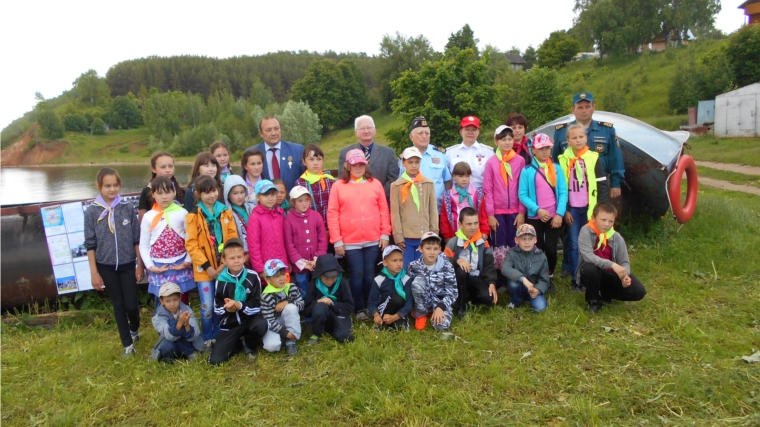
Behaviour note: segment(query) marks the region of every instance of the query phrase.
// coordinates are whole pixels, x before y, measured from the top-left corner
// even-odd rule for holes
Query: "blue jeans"
[[[379,245],[372,245],[372,246],[356,249],[346,250],[346,259],[349,272],[349,283],[354,300],[356,313],[366,308],[367,301],[370,289],[374,280],[376,264],[380,254]]]
[[[571,207],[567,210],[571,215],[573,219],[573,223],[566,228],[565,237],[563,240],[563,270],[570,271],[572,279],[578,281],[575,276],[579,260],[578,243],[578,238],[580,230],[588,221],[587,214],[588,210],[588,206],[580,208],[576,207]]]
[[[219,333],[220,329],[218,318],[214,311],[215,281],[206,281],[204,282],[197,282],[197,287],[200,299],[201,307],[201,324],[204,341],[215,339]]]
[[[520,305],[525,300],[530,301],[532,307],[535,311],[540,312],[544,311],[547,306],[546,300],[543,294],[539,290],[539,294],[534,298],[531,297],[526,287],[521,283],[513,281],[509,281],[509,285],[508,287],[510,295],[510,302],[516,307]]]
[[[295,282],[303,299],[306,300],[306,294],[308,286],[310,279],[310,273],[307,271],[303,271],[305,272],[295,274]]]
[[[411,239],[405,238],[404,242],[405,244],[405,249],[403,255],[404,269],[408,270],[409,264],[419,258],[422,254],[418,250],[421,240],[419,239]]]

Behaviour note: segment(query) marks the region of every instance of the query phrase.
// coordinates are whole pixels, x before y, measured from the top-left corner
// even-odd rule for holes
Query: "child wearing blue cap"
[[[272,181],[263,179],[254,186],[254,192],[258,203],[252,211],[247,224],[247,243],[251,266],[263,278],[265,260],[271,259],[288,260],[284,236],[284,214],[282,209],[276,205],[278,190]]]
[[[369,315],[377,326],[392,327],[396,329],[409,329],[408,316],[413,306],[412,287],[412,281],[403,267],[404,262],[403,251],[399,246],[391,245],[384,249],[382,263],[384,267],[380,275],[376,276],[370,291],[367,304]]]
[[[297,286],[289,283],[286,265],[279,259],[270,259],[265,264],[264,269],[267,285],[262,292],[261,300],[262,314],[268,323],[269,329],[262,340],[264,349],[270,352],[278,352],[284,342],[288,356],[296,355],[297,351],[296,342],[301,336],[300,313],[304,308],[304,303]]]

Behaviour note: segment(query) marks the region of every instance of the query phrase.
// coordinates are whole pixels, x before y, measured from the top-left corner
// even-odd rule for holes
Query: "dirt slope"
[[[30,149],[29,147],[33,142],[35,132],[39,129],[39,125],[34,125],[31,129],[24,134],[19,140],[3,151],[0,155],[1,166],[27,166],[44,164],[57,157],[62,155],[68,145],[66,141],[56,141],[36,142]]]

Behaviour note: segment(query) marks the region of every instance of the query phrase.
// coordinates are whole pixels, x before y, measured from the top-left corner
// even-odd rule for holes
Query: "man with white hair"
[[[378,180],[383,184],[387,199],[389,200],[390,194],[390,186],[399,177],[399,169],[394,151],[390,148],[373,142],[376,132],[374,121],[368,114],[355,118],[355,133],[359,141],[358,143],[342,148],[339,154],[338,171],[338,175],[342,174],[345,162],[346,154],[349,150],[358,148],[362,150],[366,159],[368,160],[368,168],[373,178]]]

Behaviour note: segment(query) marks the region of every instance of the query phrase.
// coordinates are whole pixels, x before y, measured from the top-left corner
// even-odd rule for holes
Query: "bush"
[[[88,129],[88,123],[86,119],[83,115],[79,114],[71,114],[64,117],[64,122],[65,130],[71,132],[86,132]]]
[[[105,122],[101,119],[99,118],[95,118],[92,123],[91,126],[91,133],[94,135],[104,135],[106,132]]]
[[[731,36],[726,51],[726,55],[735,75],[735,82],[739,88],[744,86],[760,81],[760,45],[760,25],[747,25]]]
[[[520,104],[520,110],[527,120],[530,129],[535,129],[541,125],[564,115],[567,112],[563,106],[563,101],[566,97],[562,89],[559,75],[556,70],[540,67],[533,67],[530,72],[526,73],[521,90],[523,94]]]
[[[50,110],[42,110],[37,115],[37,121],[40,125],[43,135],[49,139],[58,139],[63,137],[65,128],[63,124],[55,113]]]

